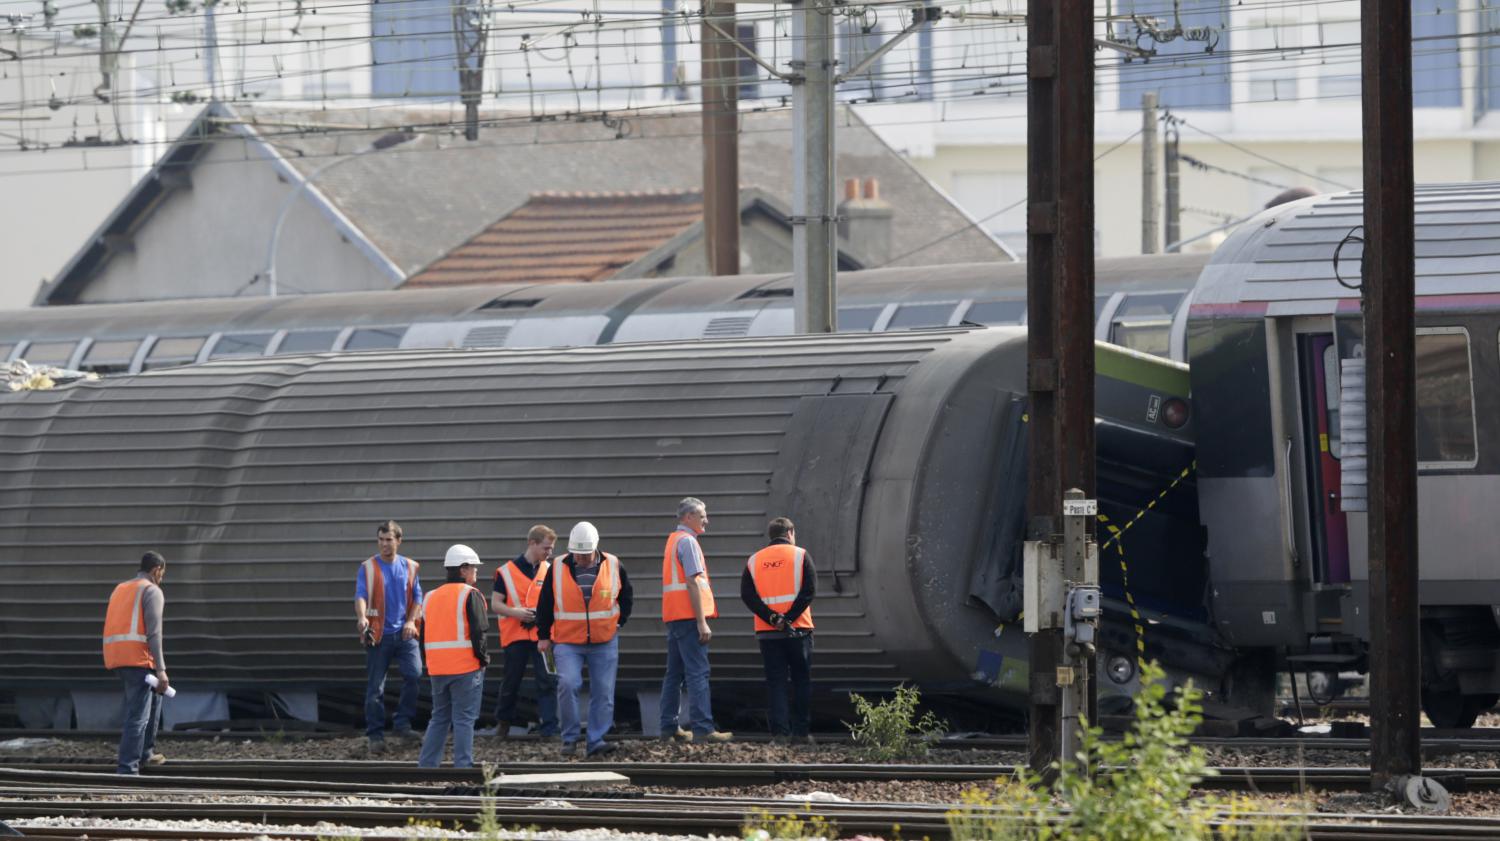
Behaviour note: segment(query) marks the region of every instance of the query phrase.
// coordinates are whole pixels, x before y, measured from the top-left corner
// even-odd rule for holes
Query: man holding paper
[[[153,766],[165,763],[165,757],[153,751],[164,696],[173,693],[165,667],[162,640],[162,621],[164,609],[164,595],[160,586],[167,566],[163,556],[153,550],[143,554],[136,576],[116,586],[110,599],[103,631],[103,654],[106,667],[120,677],[124,693],[122,712],[122,732],[118,756],[117,773],[136,775],[143,765]]]

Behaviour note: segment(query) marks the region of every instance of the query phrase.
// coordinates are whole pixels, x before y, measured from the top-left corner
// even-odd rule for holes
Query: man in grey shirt
[[[166,562],[158,552],[148,551],[143,555],[136,576],[116,586],[109,603],[103,631],[103,651],[105,666],[121,679],[124,696],[122,708],[122,731],[116,772],[123,774],[138,774],[143,765],[153,766],[165,763],[165,757],[155,752],[154,747],[163,698],[171,687],[165,667],[162,639],[162,621],[164,610],[164,595],[160,586],[165,574]]]

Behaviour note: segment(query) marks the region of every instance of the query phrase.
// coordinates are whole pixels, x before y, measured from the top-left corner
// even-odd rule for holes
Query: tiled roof
[[[521,282],[563,282],[604,280],[699,221],[703,212],[701,194],[696,191],[656,191],[595,193],[575,192],[533,193],[525,203],[446,254],[403,284],[407,289],[458,285]]]

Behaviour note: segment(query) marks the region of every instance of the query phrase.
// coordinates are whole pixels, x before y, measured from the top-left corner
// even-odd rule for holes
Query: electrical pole
[[[794,188],[792,221],[795,329],[799,333],[835,333],[837,308],[835,281],[834,144],[833,107],[836,64],[832,52],[832,4],[827,0],[799,0],[793,15],[793,160]]]
[[[1094,708],[1092,633],[1098,610],[1097,550],[1092,541],[1095,479],[1094,396],[1093,10],[1092,0],[1057,0],[1027,5],[1028,143],[1028,388],[1030,400],[1025,622],[1030,638],[1030,695],[1029,762],[1031,769],[1050,775],[1052,762],[1074,758],[1078,737],[1078,715]]]
[[[1411,8],[1408,0],[1361,0],[1364,226],[1362,301],[1368,385],[1369,516],[1368,523],[1372,776],[1374,788],[1404,795],[1408,777],[1420,774],[1420,653],[1415,404],[1415,276]]]
[[[736,275],[739,270],[740,246],[737,83],[739,55],[730,36],[736,33],[734,3],[723,0],[707,0],[700,36],[702,93],[703,195],[705,243],[709,273],[713,275]]]
[[[1161,244],[1158,231],[1160,214],[1158,180],[1158,162],[1160,157],[1158,149],[1157,113],[1158,97],[1157,92],[1142,93],[1142,254],[1153,254],[1159,252]]]
[[[1181,241],[1180,218],[1179,147],[1179,130],[1167,112],[1165,154],[1165,200],[1164,204],[1165,220],[1165,242],[1170,246],[1169,250],[1175,252],[1181,249],[1176,244]]]
[[[483,89],[483,71],[486,54],[488,29],[487,10],[475,0],[454,0],[452,15],[458,78],[462,102],[465,108],[465,139],[473,142],[479,138],[479,110]]]

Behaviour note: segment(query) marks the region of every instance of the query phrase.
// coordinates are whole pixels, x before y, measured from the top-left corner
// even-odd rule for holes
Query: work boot
[[[370,737],[367,742],[368,753],[372,755],[378,755],[386,752],[386,744],[383,738],[379,737]]]
[[[164,765],[167,761],[167,758],[162,754],[158,752],[154,752],[146,759],[145,764],[152,767]]]
[[[733,741],[733,732],[719,731],[715,730],[704,734],[695,734],[695,740],[701,743],[713,744],[718,743],[727,743]]]
[[[500,721],[497,725],[495,735],[498,740],[504,741],[510,739],[510,722],[506,721]]]
[[[587,754],[588,757],[602,757],[617,751],[617,744],[606,742],[602,742],[588,749]]]
[[[561,747],[560,752],[561,756],[570,758],[576,756],[577,750],[577,742],[564,742]]]
[[[668,742],[676,741],[685,742],[692,742],[694,738],[694,734],[690,731],[680,727],[677,727],[674,732],[669,733],[665,732],[660,736],[661,741]]]

